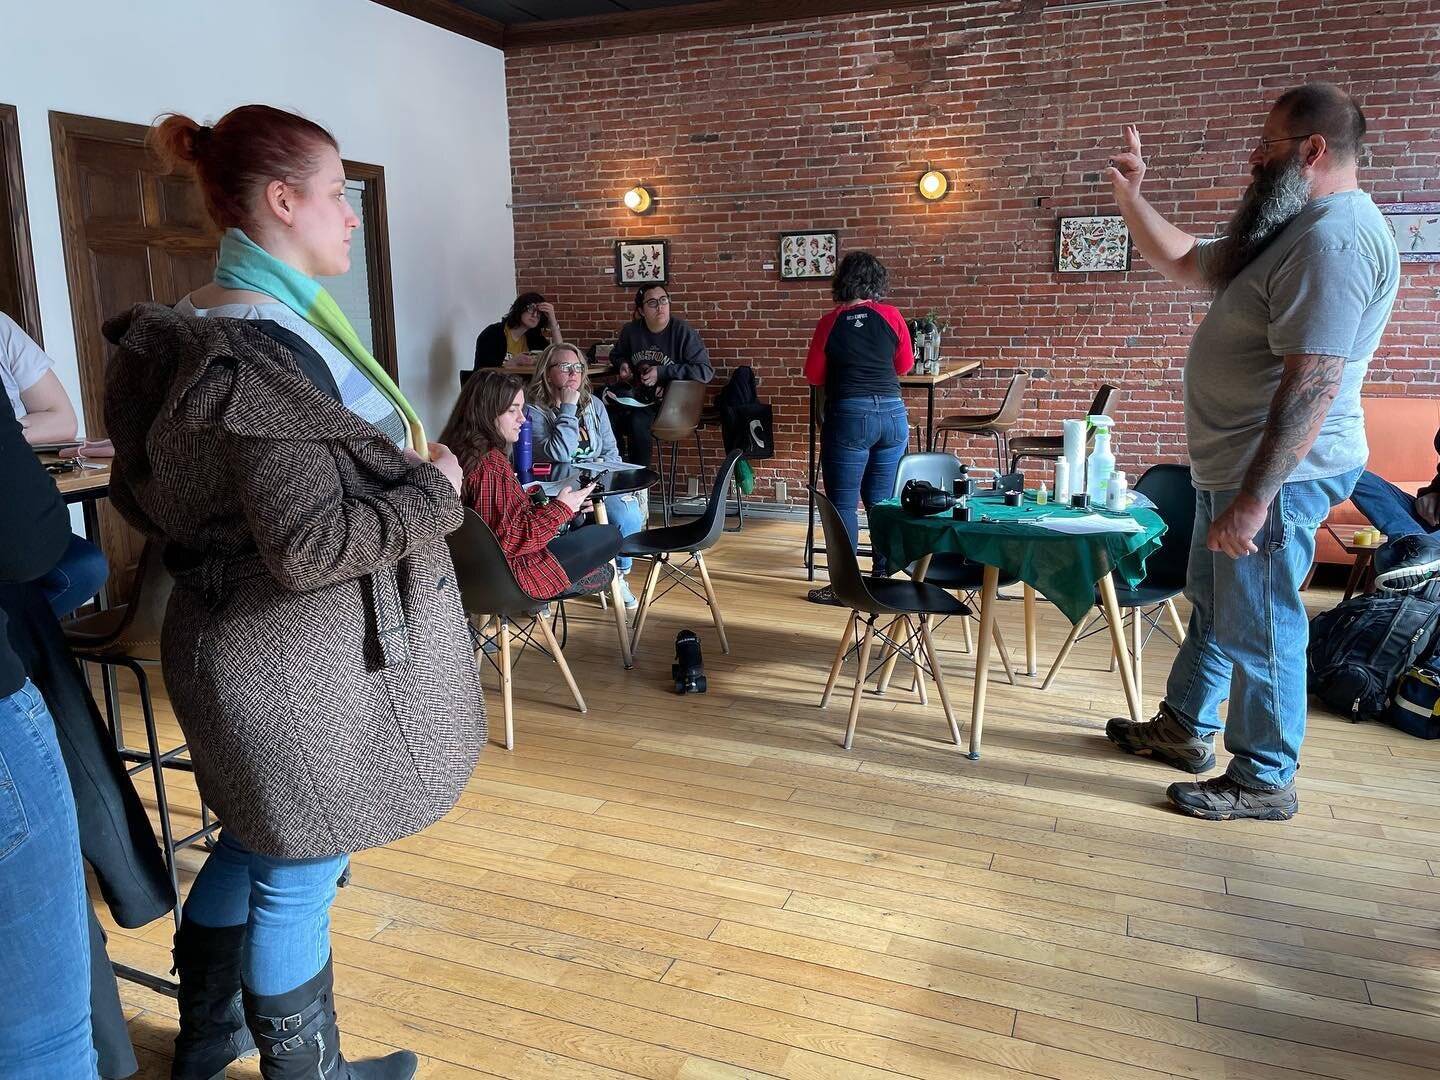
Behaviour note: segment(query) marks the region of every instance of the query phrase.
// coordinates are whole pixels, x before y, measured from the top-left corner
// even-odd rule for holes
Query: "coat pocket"
[[[359,580],[366,611],[366,663],[370,670],[396,667],[405,663],[409,655],[406,620],[393,567],[366,575]]]

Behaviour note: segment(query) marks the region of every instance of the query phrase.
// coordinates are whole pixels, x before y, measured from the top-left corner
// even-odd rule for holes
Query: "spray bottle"
[[[1111,432],[1113,421],[1108,415],[1091,415],[1088,419],[1095,432],[1095,444],[1087,462],[1087,475],[1086,490],[1092,506],[1105,507],[1109,480],[1115,468],[1115,460],[1111,446]]]

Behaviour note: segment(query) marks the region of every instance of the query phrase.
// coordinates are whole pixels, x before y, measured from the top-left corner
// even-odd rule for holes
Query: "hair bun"
[[[192,119],[181,114],[173,113],[163,116],[151,130],[149,141],[159,157],[171,169],[180,164],[195,164],[213,133],[213,128],[202,126]]]

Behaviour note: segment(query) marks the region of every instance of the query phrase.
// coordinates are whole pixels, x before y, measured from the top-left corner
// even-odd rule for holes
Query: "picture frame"
[[[1432,263],[1440,262],[1440,202],[1384,204],[1379,207],[1396,240],[1401,262]]]
[[[669,239],[651,239],[641,240],[616,240],[614,248],[615,270],[615,284],[622,287],[638,287],[668,284],[669,258]]]
[[[1126,272],[1131,266],[1131,238],[1123,217],[1116,215],[1082,215],[1057,217],[1054,269],[1056,273]]]
[[[783,232],[779,238],[777,265],[781,280],[831,280],[839,263],[839,240],[837,231]]]

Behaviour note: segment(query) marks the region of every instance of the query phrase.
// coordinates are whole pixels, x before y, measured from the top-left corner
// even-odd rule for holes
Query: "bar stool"
[[[1010,472],[1016,471],[1020,460],[1027,457],[1054,460],[1064,456],[1063,436],[1051,436],[1022,436],[1009,440],[1009,451],[1011,455]],[[1093,399],[1086,415],[1111,415],[1119,400],[1119,388],[1109,384],[1102,384]],[[1093,430],[1087,438],[1087,450],[1093,437]]]
[[[166,768],[194,773],[185,742],[161,752],[146,667],[160,662],[160,635],[174,581],[162,562],[160,545],[150,540],[143,549],[128,603],[64,623],[64,633],[79,661],[98,664],[104,669],[105,709],[119,756],[132,764],[126,767],[130,776],[149,768],[154,780],[163,852],[171,881],[179,895],[176,852],[199,842],[210,840],[221,827],[219,820],[212,820],[208,807],[201,801],[201,828],[183,837],[175,838],[164,777]],[[141,750],[126,746],[118,691],[110,667],[129,670],[136,680],[145,729],[147,749]],[[178,903],[174,915],[178,928],[181,913]]]
[[[941,450],[948,450],[948,438],[951,433],[966,435],[991,435],[995,441],[998,472],[1004,473],[1008,452],[1008,434],[1019,418],[1023,405],[1023,397],[1030,373],[1021,368],[1013,375],[998,410],[986,413],[958,414],[942,418],[936,424],[935,429],[941,436]]]
[[[701,461],[701,471],[703,476],[703,448],[700,444],[698,431],[706,390],[706,384],[692,380],[676,380],[667,385],[650,434],[655,442],[669,442],[668,488],[663,446],[659,451],[658,465],[664,524],[669,527],[671,520],[671,508],[674,501],[679,442],[694,436]]]

